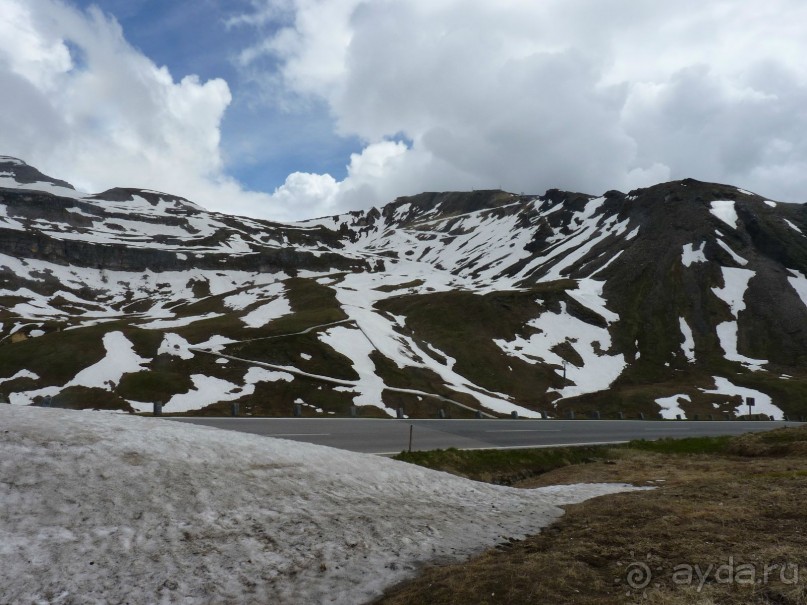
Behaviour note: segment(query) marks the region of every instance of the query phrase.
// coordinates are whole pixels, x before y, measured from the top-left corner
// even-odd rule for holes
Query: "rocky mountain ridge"
[[[50,396],[57,405],[147,411],[158,401],[166,413],[226,413],[235,401],[245,414],[289,414],[296,403],[307,414],[393,415],[397,409],[416,416],[489,414],[556,417],[597,412],[604,416],[724,417],[745,413],[744,398],[755,397],[755,412],[777,416],[806,414],[804,361],[807,356],[807,211],[803,205],[778,203],[731,186],[683,180],[624,193],[612,190],[601,196],[551,190],[540,196],[491,191],[428,193],[398,199],[379,208],[288,224],[211,213],[182,198],[152,191],[117,189],[87,196],[16,159],[0,156],[0,387],[14,403],[31,404]]]

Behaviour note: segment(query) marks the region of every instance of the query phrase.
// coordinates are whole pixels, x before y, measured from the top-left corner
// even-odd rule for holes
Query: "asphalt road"
[[[322,445],[363,453],[394,454],[409,448],[410,427],[412,427],[412,450],[428,450],[453,447],[464,449],[496,449],[625,442],[634,439],[653,439],[668,437],[735,435],[751,431],[769,430],[799,423],[739,421],[540,420],[456,420],[446,419],[438,420],[264,418],[198,418],[184,417],[166,419]]]

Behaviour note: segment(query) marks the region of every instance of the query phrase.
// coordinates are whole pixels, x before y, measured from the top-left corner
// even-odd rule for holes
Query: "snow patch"
[[[194,316],[172,319],[159,319],[140,324],[139,327],[146,329],[152,329],[161,330],[171,328],[184,327],[196,322],[215,318],[223,316],[223,313],[210,312],[201,316]]]
[[[567,294],[582,305],[592,310],[598,314],[609,323],[613,323],[619,321],[619,315],[607,309],[605,300],[602,295],[602,293],[605,282],[591,279],[581,279],[577,281],[577,289],[573,290],[567,290]]]
[[[664,419],[673,420],[677,419],[677,415],[682,419],[686,419],[686,414],[680,406],[680,399],[688,402],[692,401],[689,396],[684,394],[655,399],[655,401],[661,408],[661,414]]]
[[[694,263],[705,263],[707,260],[703,252],[705,242],[702,241],[698,249],[694,249],[693,244],[684,244],[682,252],[682,263],[685,267],[689,267]]]
[[[620,250],[615,254],[599,269],[590,276],[592,278],[604,271],[614,262],[621,256],[624,250]]]
[[[716,331],[721,347],[725,353],[726,359],[739,362],[754,371],[760,370],[762,365],[766,364],[768,360],[760,360],[746,357],[738,353],[738,325],[737,321],[740,312],[745,309],[744,296],[750,279],[755,275],[754,271],[736,268],[721,267],[725,286],[721,288],[712,288],[713,292],[729,306],[734,317],[733,321],[724,322],[716,326]]]
[[[746,396],[755,398],[755,405],[751,411],[755,414],[760,413],[772,416],[776,419],[783,419],[783,413],[781,409],[772,404],[772,400],[770,396],[757,390],[735,385],[726,378],[714,376],[713,378],[716,384],[714,390],[699,389],[708,394],[720,394],[733,396],[738,395],[743,398],[743,403],[737,409],[738,413],[746,413],[745,400]]]
[[[219,352],[227,345],[238,342],[234,340],[220,335],[215,335],[206,341],[201,343],[190,345],[190,349],[197,349],[215,352]]]
[[[799,234],[804,235],[803,231],[800,228],[790,221],[786,219],[783,219],[786,224],[792,229],[799,233]]]
[[[695,362],[695,344],[693,334],[691,328],[683,317],[679,317],[679,321],[680,327],[684,340],[682,347],[683,352],[689,362]]]
[[[195,356],[189,349],[190,345],[186,339],[175,333],[166,333],[160,346],[157,353],[160,354],[166,354],[178,357],[185,360],[191,359]]]
[[[23,369],[15,373],[13,376],[5,378],[0,378],[0,384],[22,378],[30,378],[34,380],[39,380],[40,377],[35,373],[25,369]]]
[[[437,560],[461,561],[471,554],[507,539],[534,534],[564,514],[560,506],[608,494],[639,489],[621,484],[566,485],[526,490],[480,483],[377,456],[356,454],[325,447],[202,427],[166,420],[64,410],[0,406],[0,422],[6,431],[0,447],[4,479],[0,512],[0,556],[6,564],[2,591],[16,602],[44,602],[48,595],[60,595],[60,601],[87,601],[90,588],[93,602],[143,604],[178,602],[196,605],[207,603],[333,603],[337,605],[369,602],[426,563]]]
[[[264,326],[273,320],[293,312],[287,299],[282,296],[262,305],[240,318],[245,325],[251,328],[259,328]]]
[[[721,267],[723,276],[724,284],[723,288],[712,288],[713,293],[726,303],[730,307],[735,319],[738,317],[739,312],[745,309],[744,296],[750,279],[755,275],[754,271],[736,268]]]
[[[725,354],[725,358],[730,361],[735,361],[741,363],[753,371],[759,371],[769,361],[750,358],[739,354],[737,350],[738,336],[738,326],[737,322],[724,322],[716,326],[716,331],[722,348]]]
[[[748,260],[742,257],[737,254],[720,238],[716,238],[717,244],[726,251],[738,265],[744,266],[748,264]]]
[[[319,334],[319,340],[350,359],[355,370],[359,376],[355,389],[359,393],[353,398],[354,405],[361,406],[376,406],[384,409],[392,416],[392,411],[384,407],[382,395],[385,385],[382,379],[375,372],[376,368],[370,356],[376,349],[361,330],[348,328],[343,326],[335,326]]]
[[[166,413],[184,412],[201,409],[209,405],[216,403],[236,400],[244,396],[254,393],[256,382],[275,382],[281,380],[290,381],[294,379],[289,373],[274,371],[259,367],[251,367],[247,372],[244,378],[245,385],[241,386],[226,380],[201,374],[194,374],[190,376],[194,387],[187,392],[173,395],[163,408]],[[146,409],[151,408],[149,403]]]
[[[141,358],[135,352],[132,344],[121,331],[106,333],[103,338],[103,343],[107,354],[102,360],[78,373],[65,387],[80,386],[110,390],[117,385],[124,374],[140,372],[150,359]]]
[[[787,277],[790,284],[798,294],[803,303],[807,306],[807,277],[799,271],[791,269],[787,269],[792,275]]]
[[[735,230],[738,219],[738,217],[735,206],[735,202],[731,200],[720,200],[711,202],[711,208],[709,212]]]
[[[512,341],[493,340],[503,351],[528,363],[543,361],[557,366],[556,373],[563,376],[566,365],[566,379],[574,384],[560,390],[562,397],[570,397],[607,389],[610,385],[621,373],[627,364],[623,354],[610,355],[601,353],[611,348],[611,339],[607,328],[603,328],[586,323],[570,315],[566,310],[566,302],[561,302],[561,313],[545,312],[540,317],[530,321],[528,325],[541,331],[528,338],[518,337]],[[569,343],[583,360],[583,367],[578,367],[565,361],[551,349],[562,343]]]
[[[227,307],[234,310],[242,310],[259,300],[259,293],[254,291],[244,291],[225,297],[223,300],[223,304]]]

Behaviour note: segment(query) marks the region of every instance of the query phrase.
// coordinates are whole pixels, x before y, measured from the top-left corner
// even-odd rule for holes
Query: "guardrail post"
[[[396,411],[396,415],[398,419],[403,419],[404,417],[404,410],[402,407],[398,407]]]
[[[596,410],[592,412],[592,418],[598,420],[601,418],[600,412],[597,410]]]
[[[640,412],[639,415],[639,419],[641,420],[645,420],[645,416],[643,412]]]
[[[234,402],[235,403],[231,403],[231,416],[235,417],[239,416],[239,404]]]
[[[160,403],[155,402],[153,405],[153,415],[156,416],[161,416],[162,414],[162,404]]]
[[[294,417],[301,417],[302,413],[302,404],[298,403],[295,403],[293,409],[293,413]]]
[[[484,418],[483,417],[481,410],[477,410],[475,413],[475,418],[480,419]]]
[[[350,417],[354,418],[357,417],[358,410],[356,406],[350,406],[350,411],[349,409]]]
[[[438,418],[443,419],[447,418],[446,417],[446,414],[444,409],[440,408],[439,410],[438,408]]]

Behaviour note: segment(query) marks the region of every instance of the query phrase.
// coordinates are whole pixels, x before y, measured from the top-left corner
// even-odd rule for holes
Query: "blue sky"
[[[354,137],[337,136],[327,107],[323,102],[310,101],[298,109],[280,108],[270,100],[261,99],[260,90],[236,67],[237,53],[276,30],[276,23],[258,29],[247,26],[227,25],[228,20],[253,10],[250,0],[192,0],[77,0],[76,6],[86,9],[95,5],[119,22],[129,43],[141,51],[158,65],[166,65],[176,80],[196,73],[202,80],[224,78],[234,97],[222,122],[222,152],[228,172],[250,189],[270,192],[281,185],[289,174],[296,171],[330,174],[339,181],[345,177],[350,154],[361,150],[361,143]],[[263,69],[274,70],[276,62],[263,58]]]
[[[0,0],[0,154],[16,156],[89,192],[117,186],[157,189],[184,196],[213,210],[283,220],[322,216],[384,204],[399,196],[431,191],[494,188],[540,194],[551,187],[597,194],[686,178],[732,184],[780,201],[807,200],[807,4],[800,0],[732,0],[660,2],[637,0],[163,0]]]

